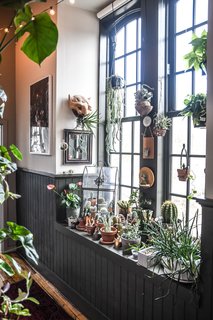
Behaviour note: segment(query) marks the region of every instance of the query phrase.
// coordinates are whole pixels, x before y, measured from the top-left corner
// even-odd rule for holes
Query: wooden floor
[[[21,258],[15,253],[11,254],[10,255],[19,263],[23,270],[30,271],[32,275],[33,280],[47,293],[66,311],[66,313],[76,320],[89,320],[75,308],[55,287],[40,274],[35,270],[30,267],[28,263]],[[3,280],[4,282],[8,281],[11,283],[15,283],[21,280],[20,276],[16,275],[8,278],[1,270],[0,272],[0,276]],[[0,253],[0,258],[5,259],[3,255],[1,254]],[[59,319],[62,320],[64,319]]]

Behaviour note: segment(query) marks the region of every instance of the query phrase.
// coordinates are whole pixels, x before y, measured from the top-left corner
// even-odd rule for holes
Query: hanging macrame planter
[[[181,151],[180,164],[180,168],[178,169],[177,170],[179,181],[186,181],[188,178],[190,172],[189,168],[187,164],[188,160],[188,155],[187,151],[185,147],[185,144],[183,144],[183,147]],[[184,153],[186,157],[186,165],[183,161]]]
[[[142,116],[146,116],[147,115],[152,111],[153,107],[151,104],[151,98],[153,97],[153,93],[147,89],[154,90],[154,89],[145,84],[144,83],[141,87],[141,89],[136,91],[134,95],[135,95],[135,108],[138,113]]]

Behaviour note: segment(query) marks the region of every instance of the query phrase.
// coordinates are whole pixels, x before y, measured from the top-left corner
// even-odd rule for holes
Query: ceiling
[[[92,11],[97,13],[98,12],[104,8],[111,3],[112,3],[112,0],[75,0],[75,4],[73,6],[86,10]],[[69,3],[69,0],[66,0],[67,3]]]

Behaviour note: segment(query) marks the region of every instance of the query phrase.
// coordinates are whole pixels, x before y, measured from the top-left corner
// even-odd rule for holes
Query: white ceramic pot
[[[67,219],[69,217],[76,219],[78,219],[80,214],[80,207],[76,208],[66,208],[66,215]]]

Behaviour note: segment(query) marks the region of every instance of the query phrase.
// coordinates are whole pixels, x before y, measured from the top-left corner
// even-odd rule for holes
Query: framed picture
[[[35,154],[46,155],[50,155],[51,136],[52,116],[52,109],[51,88],[52,90],[51,76],[48,76],[31,85],[30,88],[30,153]]]

